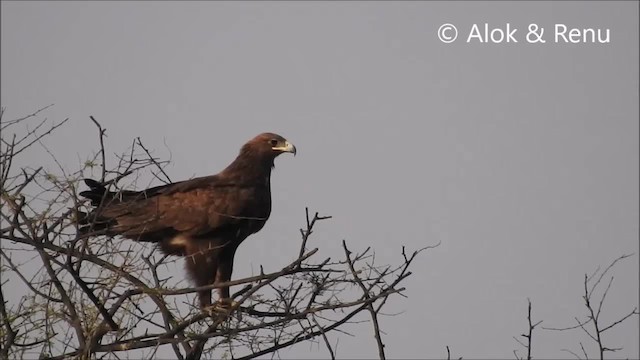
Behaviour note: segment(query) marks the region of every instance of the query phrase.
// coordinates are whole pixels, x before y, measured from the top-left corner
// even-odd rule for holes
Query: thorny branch
[[[1,202],[0,221],[2,286],[0,290],[0,354],[1,358],[32,357],[52,359],[108,357],[119,358],[118,353],[125,352],[131,357],[152,357],[163,347],[180,359],[227,357],[250,359],[270,354],[302,341],[322,341],[332,359],[339,356],[331,338],[360,313],[369,312],[380,358],[385,358],[380,314],[389,297],[404,292],[401,282],[410,275],[409,266],[421,249],[409,256],[402,250],[399,266],[378,266],[370,248],[358,253],[350,251],[344,241],[345,259],[316,259],[321,250],[306,249],[315,228],[331,216],[312,215],[306,208],[306,227],[300,230],[301,240],[299,251],[282,255],[290,261],[280,269],[265,271],[250,277],[200,288],[188,286],[183,275],[175,274],[182,264],[177,259],[159,255],[151,246],[107,236],[84,237],[77,234],[75,218],[87,209],[77,194],[82,178],[97,176],[114,191],[127,190],[120,183],[127,179],[130,187],[140,179],[171,181],[164,169],[168,162],[154,157],[151,150],[136,137],[127,153],[117,157],[115,168],[109,168],[105,143],[106,131],[94,117],[89,118],[98,130],[99,150],[88,158],[76,172],[58,167],[62,174],[57,175],[45,168],[20,167],[20,153],[29,148],[39,146],[52,155],[41,140],[59,130],[65,121],[55,123],[44,132],[48,121],[37,120],[44,108],[23,118],[1,123],[2,133],[0,167]],[[204,313],[195,305],[195,291],[225,286],[242,286],[233,296],[235,303],[226,313]],[[30,121],[37,121],[20,136],[15,127],[25,125]],[[16,129],[6,140],[4,134]]]

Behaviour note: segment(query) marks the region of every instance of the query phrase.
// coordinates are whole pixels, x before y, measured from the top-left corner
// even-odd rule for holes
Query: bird
[[[228,282],[232,275],[234,258],[237,248],[246,238],[262,229],[269,218],[272,206],[270,180],[275,158],[284,153],[297,154],[296,147],[280,135],[268,132],[257,135],[242,146],[236,158],[218,174],[199,177],[137,191],[126,190],[110,191],[104,183],[91,179],[83,179],[89,190],[81,192],[80,196],[90,200],[91,209],[80,216],[78,231],[82,234],[117,236],[140,242],[155,243],[163,254],[184,257],[187,274],[197,287]],[[205,309],[220,306],[228,308],[232,303],[228,286],[218,287],[218,301],[212,305],[212,290],[197,291],[200,308]]]

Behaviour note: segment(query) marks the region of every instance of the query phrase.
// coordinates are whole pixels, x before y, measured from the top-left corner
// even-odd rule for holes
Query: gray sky
[[[401,245],[413,249],[440,242],[441,246],[421,256],[406,284],[408,298],[392,302],[399,315],[382,319],[389,357],[443,357],[449,344],[453,355],[468,358],[513,358],[514,337],[526,330],[526,298],[532,298],[534,317],[552,328],[573,325],[575,316],[585,316],[581,298],[583,276],[623,254],[635,252],[636,256],[620,264],[603,316],[608,323],[638,305],[638,75],[638,2],[631,2],[321,2],[142,2],[2,2],[1,101],[9,120],[54,102],[45,115],[54,120],[72,120],[46,143],[66,167],[76,168],[98,146],[89,115],[95,116],[108,130],[107,147],[119,154],[138,136],[160,156],[173,157],[168,171],[173,180],[216,173],[234,159],[241,144],[260,132],[273,130],[298,146],[298,157],[279,157],[272,180],[274,208],[266,228],[243,243],[235,259],[234,278],[250,275],[262,264],[273,271],[293,259],[306,206],[335,218],[318,229],[311,245],[320,247],[321,255],[338,254],[342,238],[356,250],[372,246],[380,263],[400,262]],[[581,340],[595,356],[595,348],[582,333],[538,332],[533,356],[570,358],[563,348],[577,351]],[[571,28],[610,28],[610,44],[553,43],[553,25],[562,23]],[[377,355],[369,326],[352,327],[355,337],[341,336],[338,357],[369,357]],[[473,24],[517,28],[518,43],[465,43]],[[638,320],[633,320],[606,334],[605,342],[626,348],[615,357],[638,357]],[[304,344],[281,352],[281,357],[327,357],[325,349]],[[531,44],[524,41],[530,22],[546,28],[546,44]],[[458,26],[459,38],[449,45],[438,40],[437,31],[444,22]],[[33,152],[29,161],[54,168],[48,156]]]

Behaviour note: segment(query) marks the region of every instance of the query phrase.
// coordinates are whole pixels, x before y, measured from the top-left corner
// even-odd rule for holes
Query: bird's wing
[[[103,220],[111,222],[110,229],[116,233],[133,238],[161,232],[176,233],[184,233],[192,235],[207,234],[230,225],[236,224],[241,217],[245,207],[242,199],[244,192],[243,187],[233,183],[227,182],[215,176],[194,179],[137,192],[124,193],[120,200],[111,201],[100,208],[97,217]]]

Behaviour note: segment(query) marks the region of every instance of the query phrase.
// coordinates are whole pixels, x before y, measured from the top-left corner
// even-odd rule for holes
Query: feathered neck
[[[233,162],[222,171],[229,176],[242,178],[242,180],[263,180],[269,177],[272,169],[274,168],[274,157],[272,152],[267,152],[256,149],[248,144],[242,147],[239,154]]]

